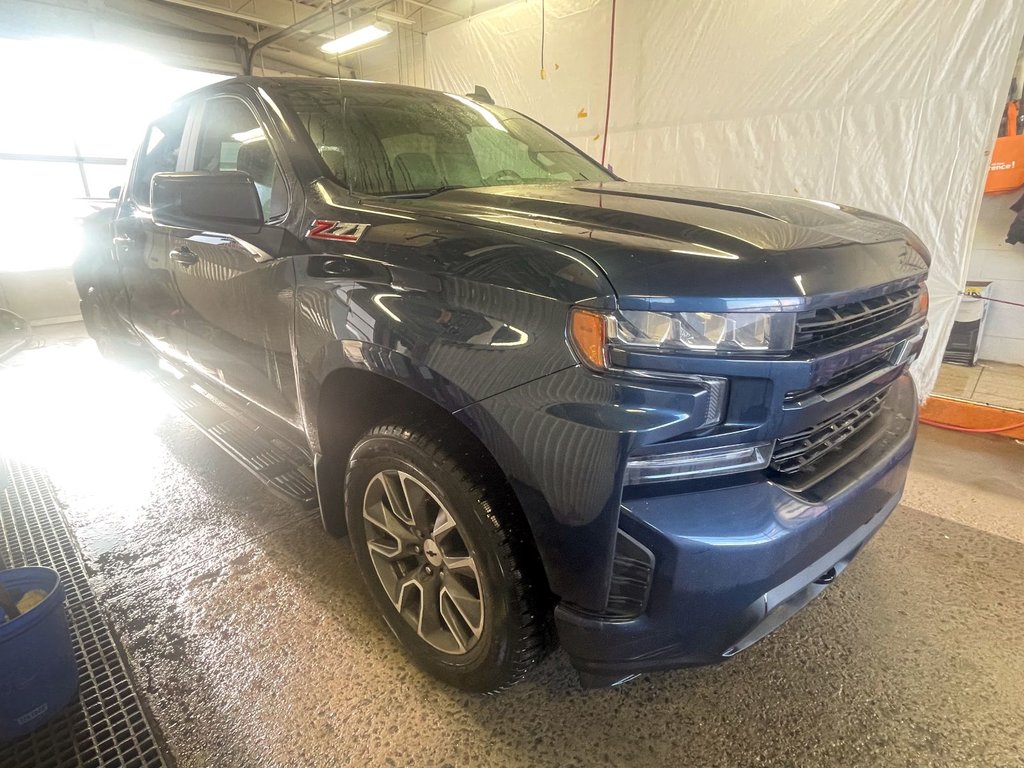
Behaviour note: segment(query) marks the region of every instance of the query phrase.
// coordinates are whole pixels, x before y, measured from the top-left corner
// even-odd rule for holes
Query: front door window
[[[243,171],[251,177],[256,186],[263,208],[265,220],[269,221],[283,215],[287,209],[287,188],[266,134],[250,108],[241,99],[230,97],[214,98],[206,104],[203,113],[195,169],[214,172],[231,171]]]

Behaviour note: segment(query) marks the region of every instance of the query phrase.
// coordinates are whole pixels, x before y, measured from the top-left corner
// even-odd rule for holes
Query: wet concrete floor
[[[317,516],[278,500],[174,411],[161,393],[142,378],[103,360],[73,329],[0,365],[1,452],[45,469],[55,485],[93,571],[94,586],[128,649],[145,695],[180,766],[754,766],[1024,766],[1024,618],[1021,595],[1024,590],[1024,447],[1011,440],[923,429],[903,505],[833,587],[780,631],[723,666],[649,675],[617,689],[581,691],[564,654],[554,653],[520,686],[498,697],[480,698],[448,690],[411,666],[364,596],[348,543],[323,534]]]

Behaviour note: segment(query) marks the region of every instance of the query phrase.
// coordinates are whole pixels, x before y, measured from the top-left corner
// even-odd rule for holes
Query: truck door
[[[200,372],[295,426],[300,426],[290,339],[294,280],[291,260],[258,248],[242,238],[214,232],[180,233],[172,237],[170,248],[179,254],[175,277],[183,300],[189,336],[189,355]],[[251,105],[238,95],[214,96],[201,105],[189,170],[213,172],[245,171],[255,182],[268,226],[281,223],[289,209],[289,192],[281,165],[268,134]]]
[[[183,358],[187,355],[187,342],[181,298],[174,280],[174,266],[169,253],[167,230],[154,225],[150,207],[150,185],[154,173],[179,170],[184,160],[181,152],[189,108],[184,104],[150,125],[136,159],[128,187],[123,193],[113,224],[114,253],[124,286],[127,302],[120,302],[115,311],[161,352],[174,357]]]

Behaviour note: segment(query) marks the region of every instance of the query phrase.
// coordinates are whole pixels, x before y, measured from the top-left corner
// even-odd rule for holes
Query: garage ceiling
[[[318,46],[356,27],[380,19],[407,33],[425,33],[505,4],[509,0],[334,0],[333,9],[330,0],[4,0],[4,29],[0,35],[21,38],[67,35],[130,46],[150,53],[173,65],[230,73],[241,72],[247,47],[284,30],[294,31],[262,49],[255,63],[269,72],[303,74],[338,75],[338,58],[321,53]],[[351,56],[341,57],[342,75],[353,75]]]

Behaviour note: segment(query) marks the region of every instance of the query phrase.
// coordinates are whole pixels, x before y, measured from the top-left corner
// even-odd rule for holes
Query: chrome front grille
[[[844,446],[849,446],[851,440],[864,432],[881,411],[886,392],[884,390],[830,418],[811,427],[777,441],[769,467],[776,472],[787,476],[815,472],[823,460],[837,455]]]
[[[873,298],[799,314],[796,321],[795,349],[819,351],[824,348],[837,348],[880,335],[899,326],[912,316],[920,294],[920,286],[916,286]]]

